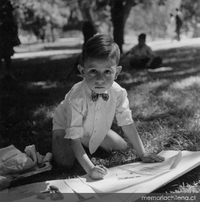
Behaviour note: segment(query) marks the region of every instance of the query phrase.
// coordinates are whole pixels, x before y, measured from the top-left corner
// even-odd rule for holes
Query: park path
[[[70,55],[77,54],[81,53],[82,39],[80,38],[67,38],[63,39],[60,39],[53,43],[48,43],[28,45],[22,45],[18,47],[15,48],[15,53],[13,57],[13,59],[33,58],[42,57],[47,57],[55,55]],[[184,38],[180,41],[176,41],[172,42],[168,39],[166,40],[162,40],[150,41],[146,43],[155,51],[164,51],[169,49],[176,48],[176,49],[186,47],[190,48],[194,47],[195,48],[200,47],[200,38]],[[127,39],[126,38],[124,47],[124,52],[128,51],[129,49],[135,45],[136,41],[131,41],[131,39]]]
[[[70,55],[77,54],[81,53],[81,49],[82,43],[83,43],[81,38],[62,38],[64,39],[59,39],[56,41],[52,43],[47,43],[29,44],[30,45],[23,44],[17,47],[15,47],[15,53],[13,57],[12,56],[13,59],[34,58],[43,57],[47,57],[55,55]]]

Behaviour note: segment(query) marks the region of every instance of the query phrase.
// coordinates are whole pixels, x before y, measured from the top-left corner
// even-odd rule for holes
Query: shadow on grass
[[[2,147],[11,143],[21,150],[26,146],[32,143],[39,147],[39,152],[46,152],[50,150],[50,145],[48,142],[44,148],[41,143],[51,138],[51,116],[46,117],[46,112],[53,110],[53,107],[61,101],[74,83],[81,79],[73,75],[69,75],[77,57],[72,56],[57,60],[53,60],[50,58],[37,58],[25,60],[13,60],[14,74],[18,80],[14,80],[10,78],[5,79],[1,79],[1,104],[0,108],[1,112],[1,134],[2,136],[0,146]],[[39,109],[41,112],[36,113]],[[47,135],[49,138],[45,139]]]
[[[180,186],[185,186],[196,183],[198,184],[200,179],[199,175],[200,173],[200,165],[189,172],[179,177],[178,179],[174,180],[166,185],[154,191],[153,193],[169,193],[173,192],[178,193],[178,192],[176,191],[180,190],[181,191],[179,193],[184,193],[180,189]],[[196,193],[193,189],[193,192],[191,187],[190,189],[188,189],[187,193],[192,193]]]
[[[41,58],[17,59],[13,60],[13,65],[14,73],[18,80],[1,80],[0,89],[1,87],[0,104],[1,119],[0,128],[0,147],[4,147],[10,144],[14,144],[19,149],[23,151],[25,147],[31,144],[35,144],[38,151],[42,154],[51,151],[51,143],[52,115],[54,109],[73,85],[75,83],[81,80],[76,74],[71,74],[77,59],[77,55],[62,55],[58,57],[54,56]],[[200,71],[200,60],[197,56],[200,52],[199,48],[192,48],[192,52],[190,48],[178,48],[180,49],[166,50],[159,53],[166,61],[164,66],[172,67],[172,71],[162,72],[155,72],[128,70],[124,67],[126,74],[122,74],[118,79],[118,82],[129,91],[136,88],[140,85],[158,80],[169,80],[163,85],[154,90],[158,92],[167,87],[171,82],[192,76],[198,75]],[[59,179],[84,174],[83,171],[77,163],[72,171],[64,171],[58,172],[54,170],[31,177],[15,183],[14,185],[24,184],[32,182],[55,179]],[[148,118],[150,120],[157,119],[165,116],[165,114]],[[164,188],[167,189],[172,189],[174,184]],[[185,179],[190,177],[186,175]],[[182,177],[177,180],[181,181]],[[195,170],[199,172],[199,168]],[[191,176],[191,172],[187,175]],[[142,117],[139,117],[142,121]]]

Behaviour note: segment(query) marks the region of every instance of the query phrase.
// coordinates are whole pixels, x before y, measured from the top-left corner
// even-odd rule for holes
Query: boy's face
[[[116,62],[113,60],[103,60],[89,59],[85,61],[84,66],[85,67],[80,66],[78,67],[88,86],[91,90],[97,93],[102,93],[109,89],[112,85],[115,79],[116,79],[120,72],[122,68],[121,66],[117,66]]]

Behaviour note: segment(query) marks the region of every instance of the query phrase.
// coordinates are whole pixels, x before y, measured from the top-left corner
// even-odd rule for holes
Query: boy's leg
[[[103,141],[100,146],[101,147],[105,150],[109,152],[113,151],[114,150],[123,150],[127,149],[127,142],[120,136],[115,132],[113,130],[109,130],[108,133]]]
[[[68,139],[64,138],[65,134],[65,131],[63,130],[55,130],[54,132],[53,130],[52,141],[52,150],[53,160],[56,165],[57,166],[68,169],[72,167],[74,165],[75,157],[75,156],[72,149],[70,139]]]

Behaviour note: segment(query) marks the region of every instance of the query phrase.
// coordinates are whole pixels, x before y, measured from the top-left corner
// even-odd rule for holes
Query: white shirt
[[[101,143],[107,134],[111,127],[114,117],[116,117],[119,126],[126,125],[133,123],[132,115],[131,111],[129,107],[129,103],[126,90],[118,84],[114,82],[110,89],[105,92],[109,94],[109,99],[105,102],[100,95],[96,102],[93,102],[91,98],[91,91],[86,84],[85,79],[73,86],[71,90],[66,94],[65,98],[56,109],[53,118],[53,130],[59,129],[63,129],[66,133],[65,138],[73,139],[80,138],[82,142],[85,146],[89,147],[90,153],[94,153]]]

